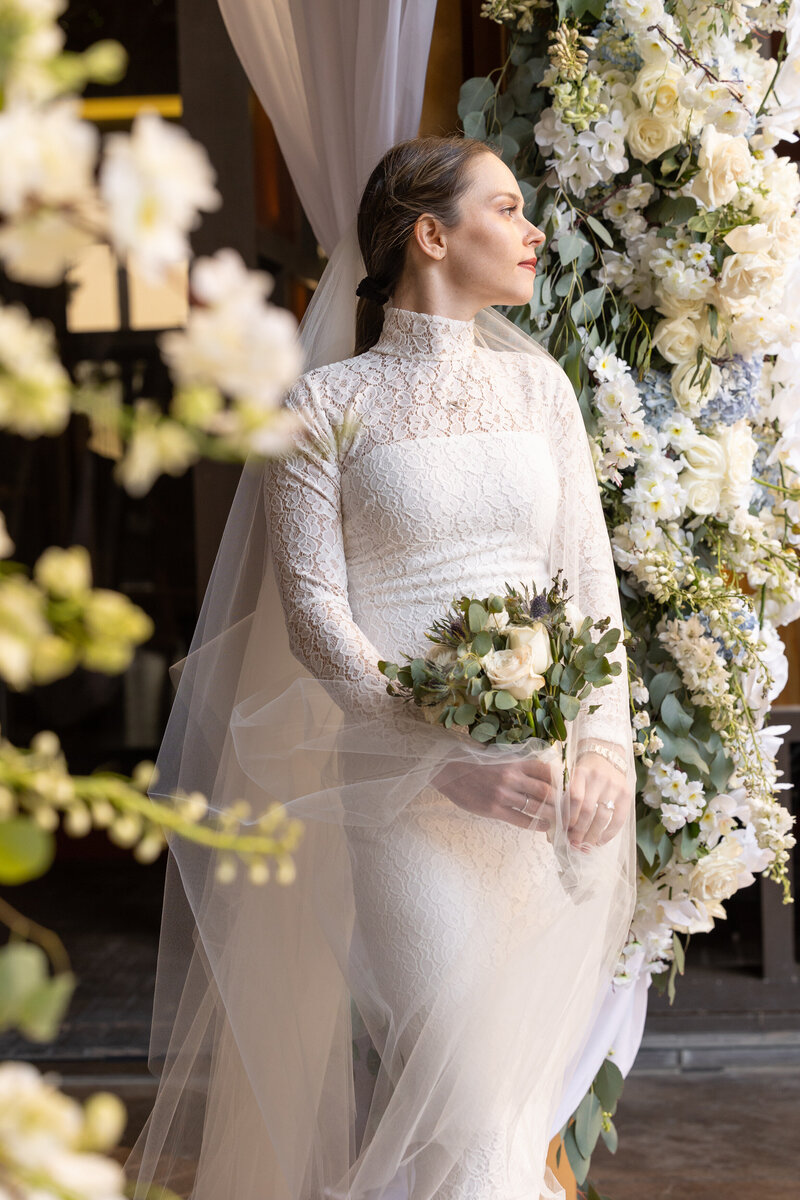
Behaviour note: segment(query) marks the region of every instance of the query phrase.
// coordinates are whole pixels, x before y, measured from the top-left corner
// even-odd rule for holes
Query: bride
[[[577,610],[622,628],[615,573],[587,436],[572,387],[555,360],[490,306],[529,303],[543,234],[526,219],[517,179],[491,146],[464,137],[424,137],[395,144],[374,168],[362,196],[356,227],[362,266],[352,355],[306,369],[285,400],[304,426],[302,452],[243,472],[158,761],[160,791],[201,786],[217,812],[243,797],[253,824],[276,802],[305,823],[291,886],[220,883],[212,854],[175,842],[171,848],[152,1050],[162,1075],[154,1110],[128,1164],[138,1169],[137,1198],[155,1181],[205,1200],[554,1200],[565,1194],[544,1160],[628,930],[635,894],[634,774],[626,658],[621,641],[608,657],[623,668],[569,724],[564,784],[559,746],[483,746],[429,721],[391,695],[378,663],[426,653],[425,631],[456,597],[502,592],[505,582],[547,589],[560,567]],[[353,302],[334,291],[315,298],[320,325],[344,322]],[[370,1054],[353,1061],[354,1021]],[[281,636],[292,654],[281,662]]]

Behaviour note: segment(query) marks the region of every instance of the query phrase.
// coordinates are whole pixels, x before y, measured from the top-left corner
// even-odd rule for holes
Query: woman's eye
[[[507,207],[502,211],[507,212],[512,212],[516,211],[516,205]]]

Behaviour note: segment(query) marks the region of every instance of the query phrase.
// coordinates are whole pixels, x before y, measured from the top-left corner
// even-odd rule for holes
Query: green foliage
[[[49,868],[55,855],[55,840],[52,833],[43,829],[31,818],[19,815],[0,821],[0,884],[15,885],[24,883],[43,875]]]
[[[0,1031],[16,1028],[25,1036],[36,1042],[46,1042],[55,1038],[77,982],[71,972],[66,971],[50,976],[47,956],[41,947],[27,942],[9,943],[0,949]]]

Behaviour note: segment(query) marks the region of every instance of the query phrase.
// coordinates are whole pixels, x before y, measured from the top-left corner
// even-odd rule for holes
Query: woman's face
[[[523,216],[523,198],[513,172],[492,152],[478,154],[467,166],[471,184],[458,202],[462,218],[455,227],[447,228],[434,218],[419,218],[430,223],[418,227],[417,240],[423,235],[426,239],[420,248],[438,262],[446,291],[474,313],[487,305],[520,305],[530,302],[534,291],[536,253],[545,240],[544,233]]]

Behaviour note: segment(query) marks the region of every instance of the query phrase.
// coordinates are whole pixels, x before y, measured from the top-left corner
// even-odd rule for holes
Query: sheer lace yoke
[[[473,357],[476,349],[474,319],[464,320],[410,310],[387,305],[384,311],[384,323],[380,337],[372,348],[375,353],[390,354],[406,357],[418,356],[453,359]]]

